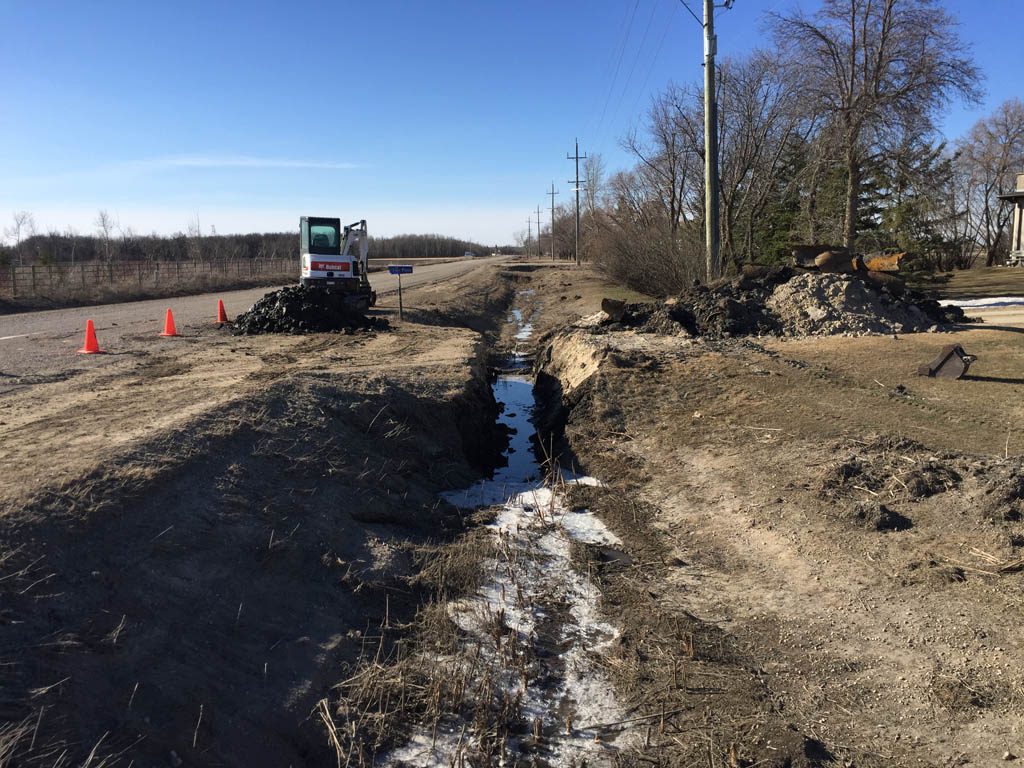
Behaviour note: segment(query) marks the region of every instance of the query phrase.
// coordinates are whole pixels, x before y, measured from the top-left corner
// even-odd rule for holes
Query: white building
[[[1015,206],[1011,217],[1012,225],[1011,231],[1010,252],[1007,260],[1007,264],[1020,264],[1024,263],[1024,220],[1024,173],[1016,176],[1016,190],[1012,192],[999,195],[1000,199],[1009,201]]]

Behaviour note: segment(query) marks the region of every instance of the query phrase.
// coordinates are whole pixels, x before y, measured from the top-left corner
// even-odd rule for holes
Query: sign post
[[[398,276],[399,313],[400,320],[404,320],[403,313],[402,284],[402,274],[413,274],[413,265],[389,265],[388,270],[390,274]]]

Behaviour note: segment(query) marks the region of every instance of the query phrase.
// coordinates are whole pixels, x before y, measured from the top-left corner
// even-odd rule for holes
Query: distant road
[[[101,348],[115,353],[146,344],[157,343],[167,307],[171,308],[179,331],[187,332],[190,326],[211,329],[216,315],[217,299],[223,299],[229,318],[240,314],[273,288],[258,288],[142,301],[0,315],[0,384],[3,377],[19,376],[62,368],[56,358],[67,361],[81,345],[86,319],[94,320]],[[459,260],[415,267],[414,273],[402,277],[403,287],[411,288],[460,276],[483,264],[498,263],[510,257],[501,256]],[[398,278],[383,271],[370,274],[371,284],[381,297],[397,290]]]

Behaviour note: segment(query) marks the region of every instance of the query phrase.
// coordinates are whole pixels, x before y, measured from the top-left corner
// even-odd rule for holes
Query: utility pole
[[[531,255],[532,247],[532,215],[528,220],[528,237],[526,246],[527,256]]]
[[[575,262],[577,266],[580,264],[579,247],[580,213],[579,195],[580,191],[579,164],[579,159],[588,159],[586,154],[579,156],[578,137],[575,141],[575,152],[573,156],[567,155],[567,159],[575,160],[575,181],[570,183],[574,183],[575,191]]]
[[[551,195],[551,220],[550,229],[551,251],[551,257],[553,262],[555,260],[554,243],[555,238],[554,229],[554,212],[555,214],[554,199],[555,195],[560,194],[555,189],[552,181],[551,191],[545,194]]]
[[[539,204],[536,209],[537,221],[538,242],[537,247],[538,254],[538,258],[542,257],[541,234],[541,217],[540,213],[541,209],[540,209]]]
[[[704,0],[704,91],[705,175],[706,261],[707,281],[710,282],[718,277],[720,268],[719,259],[719,217],[717,103],[715,91],[715,60],[717,41],[714,31],[714,0]],[[730,7],[732,3],[726,2],[725,7]]]

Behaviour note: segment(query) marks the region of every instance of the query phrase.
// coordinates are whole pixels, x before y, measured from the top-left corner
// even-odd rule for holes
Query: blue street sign
[[[413,265],[389,265],[388,268],[389,273],[393,275],[409,274],[413,273]]]

